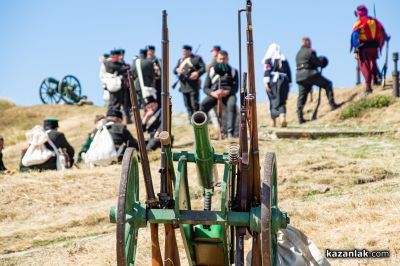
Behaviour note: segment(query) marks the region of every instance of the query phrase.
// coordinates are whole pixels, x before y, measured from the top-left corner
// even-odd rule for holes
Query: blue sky
[[[195,48],[201,44],[199,52],[207,64],[211,59],[210,49],[215,44],[219,44],[229,52],[231,65],[238,68],[237,17],[237,10],[245,6],[245,0],[203,1],[159,0],[135,1],[75,0],[61,1],[39,0],[34,1],[16,0],[1,0],[0,5],[0,34],[1,42],[0,57],[2,61],[0,65],[1,80],[0,89],[0,98],[6,98],[22,105],[40,104],[38,89],[42,79],[51,76],[58,79],[67,74],[73,74],[80,80],[85,94],[98,105],[103,105],[101,84],[98,78],[99,64],[97,57],[115,47],[126,48],[128,63],[139,49],[148,44],[154,44],[157,48],[156,54],[161,56],[161,10],[167,9],[170,32],[170,66],[171,72],[181,54],[181,44],[190,44]],[[366,4],[373,16],[373,1],[343,0],[281,0],[277,1],[263,0],[253,0],[253,16],[256,80],[258,101],[264,101],[266,97],[262,82],[263,68],[261,61],[267,47],[272,42],[277,42],[289,60],[293,73],[295,69],[294,57],[299,48],[301,36],[310,36],[319,55],[326,55],[329,59],[329,66],[323,71],[325,75],[333,81],[335,87],[353,86],[355,79],[355,61],[349,51],[349,38],[355,18],[352,12],[358,4]],[[400,50],[400,29],[397,16],[400,9],[400,1],[396,0],[375,1],[377,17],[384,25],[387,31],[392,37],[390,44],[390,58],[392,52]],[[174,111],[184,111],[182,96],[176,91],[172,91]],[[388,76],[392,74],[393,64],[390,60]],[[298,91],[297,85],[293,85],[292,91]],[[383,63],[383,55],[379,62],[380,68]],[[171,83],[175,80],[171,75]]]

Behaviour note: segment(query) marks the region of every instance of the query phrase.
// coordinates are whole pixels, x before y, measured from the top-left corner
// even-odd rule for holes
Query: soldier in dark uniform
[[[127,147],[132,147],[138,150],[139,149],[137,140],[131,135],[126,126],[122,124],[122,112],[118,110],[114,109],[109,109],[107,113],[107,121],[106,126],[113,140],[117,152],[123,145],[122,149],[125,149]],[[122,162],[123,153],[125,152],[121,152],[118,160]]]
[[[206,79],[204,86],[204,91],[207,96],[202,102],[201,105],[200,110],[207,113],[215,106],[217,105],[219,95],[222,95],[222,102],[227,108],[227,134],[228,138],[233,137],[236,118],[236,94],[238,90],[238,71],[232,68],[228,63],[228,53],[225,51],[219,51],[217,58],[217,62],[215,66],[211,67]]]
[[[135,88],[141,92],[141,97],[143,98],[145,113],[142,119],[145,125],[147,120],[146,115],[151,116],[151,112],[155,112],[159,107],[157,101],[157,93],[155,87],[154,89],[155,73],[153,67],[153,62],[146,58],[146,50],[140,50],[140,56],[133,61],[132,66],[132,72],[134,80]],[[140,83],[139,73],[138,70],[138,65],[141,71],[143,82],[143,89]]]
[[[120,61],[120,57],[121,51],[119,50],[113,50],[110,52],[111,58],[112,59],[105,62],[105,66],[106,72],[111,74],[115,74],[119,76],[123,76],[124,74],[124,64]],[[124,91],[122,87],[120,91],[114,92],[110,92],[110,97],[108,107],[110,109],[120,109],[124,102]]]
[[[149,133],[149,138],[148,143],[156,143],[153,141],[151,141],[155,136],[157,130],[161,123],[161,106],[158,102],[158,98],[156,89],[154,88],[156,75],[154,67],[154,62],[147,58],[146,50],[141,50],[139,58],[135,59],[132,66],[133,76],[135,79],[135,87],[140,89],[143,98],[144,104],[144,114],[142,120],[143,129]],[[141,88],[140,82],[138,74],[138,65],[140,65],[141,70],[143,78],[144,88]],[[158,147],[150,145],[148,148],[150,150],[156,149]]]
[[[216,65],[217,64],[217,60],[218,52],[221,51],[221,47],[219,45],[215,45],[215,47],[214,45],[211,51],[213,60],[212,58],[212,60],[211,63],[207,65],[207,73],[209,73],[210,68]]]
[[[132,122],[130,112],[131,105],[130,100],[129,87],[129,83],[127,75],[127,71],[131,68],[130,65],[125,62],[124,58],[125,54],[125,50],[124,49],[120,49],[118,50],[119,54],[118,59],[122,64],[122,84],[121,89],[123,94],[122,98],[123,116],[123,122],[126,124],[131,124]]]
[[[154,75],[154,88],[156,89],[157,95],[157,102],[160,107],[161,105],[161,89],[162,91],[161,85],[162,87],[161,80],[161,67],[160,60],[156,57],[155,52],[155,46],[151,45],[147,45],[149,46],[146,46],[147,55],[147,59],[151,61],[153,65]]]
[[[328,63],[327,57],[320,56],[318,57],[315,51],[311,48],[312,46],[311,40],[307,37],[302,38],[302,45],[299,51],[296,56],[296,64],[297,68],[296,77],[296,81],[299,87],[299,92],[297,108],[298,120],[300,124],[306,122],[303,116],[303,109],[307,99],[307,96],[311,90],[313,85],[315,85],[321,88],[324,88],[332,110],[336,109],[340,106],[335,103],[332,82],[323,76],[321,74],[318,70],[319,67],[324,68]]]
[[[7,170],[3,162],[3,156],[2,151],[4,147],[4,139],[0,134],[0,173],[4,171],[8,171]]]
[[[132,69],[132,73],[134,81],[134,85],[137,92],[139,92],[140,98],[144,105],[147,105],[148,103],[155,102],[157,103],[157,95],[156,91],[154,87],[154,82],[156,74],[155,74],[152,61],[147,59],[147,53],[145,49],[140,49],[138,57],[134,58],[131,69]],[[146,88],[141,88],[140,82],[137,69],[137,60],[139,60],[143,79],[143,83]]]
[[[182,48],[183,57],[179,59],[174,71],[175,74],[179,75],[180,85],[180,91],[183,93],[184,103],[188,112],[189,117],[189,121],[193,113],[199,110],[199,91],[201,84],[200,77],[206,72],[206,67],[201,57],[197,55],[192,54],[192,47],[188,45],[184,45]]]
[[[47,133],[48,137],[60,153],[62,149],[66,156],[67,164],[70,167],[72,167],[74,160],[74,150],[65,137],[64,133],[58,131],[58,119],[54,118],[49,118],[44,120],[44,129]],[[21,163],[21,170],[57,170],[57,158],[58,157],[54,156],[44,163],[27,167],[23,167]],[[48,142],[45,143],[46,148],[50,150],[50,151],[54,151],[52,145]],[[24,152],[22,156],[24,156]]]

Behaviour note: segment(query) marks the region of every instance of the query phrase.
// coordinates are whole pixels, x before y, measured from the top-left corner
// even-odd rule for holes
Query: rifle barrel
[[[145,144],[142,124],[139,110],[137,96],[133,81],[132,74],[128,69],[127,74],[129,85],[130,97],[132,105],[132,109],[131,110],[133,114],[135,122],[135,125],[138,141],[139,150],[141,159],[142,168],[147,196],[147,204],[151,207],[155,207],[158,203],[158,202],[155,196],[152,180],[149,162],[148,158]]]
[[[252,4],[250,0],[247,0],[246,15],[247,13],[247,55],[248,65],[249,101],[247,101],[249,110],[250,128],[249,127],[250,135],[250,145],[249,164],[249,168],[251,187],[248,195],[252,195],[254,200],[256,204],[260,202],[260,166],[259,159],[258,136],[257,117],[256,94],[255,83],[254,60],[253,40],[252,23],[252,18],[251,14],[252,10]]]
[[[171,118],[169,91],[169,41],[167,19],[167,14],[166,10],[163,10],[162,15],[162,74],[161,111],[162,109],[161,125],[162,131],[165,131],[171,134],[170,122]],[[161,167],[160,171],[161,175],[161,185],[160,196],[166,197],[167,202],[172,198],[172,191],[171,176],[169,166],[167,161],[166,150],[162,144],[161,151]],[[170,204],[162,200],[161,199],[161,203]]]

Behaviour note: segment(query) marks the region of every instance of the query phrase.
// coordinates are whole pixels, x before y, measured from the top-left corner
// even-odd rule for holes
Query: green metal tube
[[[213,180],[214,150],[210,143],[209,139],[208,124],[207,116],[203,111],[198,111],[193,114],[191,120],[194,131],[195,141],[195,152],[194,150],[195,159],[200,179],[203,188],[208,189],[213,189]]]
[[[136,228],[145,228],[147,223],[168,224],[190,224],[195,225],[199,224],[206,225],[224,225],[244,227],[249,227],[252,232],[261,232],[261,225],[262,221],[261,214],[261,206],[251,208],[250,212],[235,212],[186,210],[177,211],[170,209],[150,209],[146,208],[146,204],[142,204],[137,201],[134,205],[133,212],[126,214],[126,221],[128,222],[134,223]],[[276,234],[278,230],[286,228],[289,221],[287,213],[282,211],[276,207],[271,207],[271,234]],[[116,222],[116,208],[112,207],[109,215],[111,224]]]
[[[50,77],[47,79],[49,83],[52,83],[57,85],[58,86],[59,81],[57,79]]]
[[[251,224],[250,218],[252,218],[248,212],[227,212],[227,213],[215,211],[208,211],[186,210],[182,210],[177,214],[174,210],[168,209],[147,209],[147,221],[150,223],[173,224],[190,224],[194,225],[198,224],[207,225],[220,225],[241,226],[246,227]]]

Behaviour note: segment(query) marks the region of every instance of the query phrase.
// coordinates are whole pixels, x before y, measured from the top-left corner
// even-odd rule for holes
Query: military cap
[[[147,50],[151,50],[155,51],[155,46],[153,45],[147,45],[145,49]]]
[[[189,45],[183,45],[182,48],[183,49],[192,51],[192,47]]]
[[[121,119],[122,119],[122,112],[116,109],[109,109],[107,112],[107,116],[110,117],[117,117]]]
[[[57,118],[46,118],[44,121],[44,129],[55,129],[59,127],[58,120]]]
[[[140,49],[139,51],[139,55],[146,57],[147,53],[147,50],[145,49]]]
[[[212,52],[213,51],[217,51],[218,53],[221,49],[221,46],[217,45],[214,45],[211,51]]]
[[[110,56],[110,54],[108,53],[104,53],[103,56],[105,58],[109,58]]]
[[[125,54],[125,50],[121,48],[120,50],[119,48],[119,52],[122,56],[123,55]]]
[[[110,51],[111,56],[117,55],[121,55],[122,53],[121,54],[121,49],[115,49]]]

